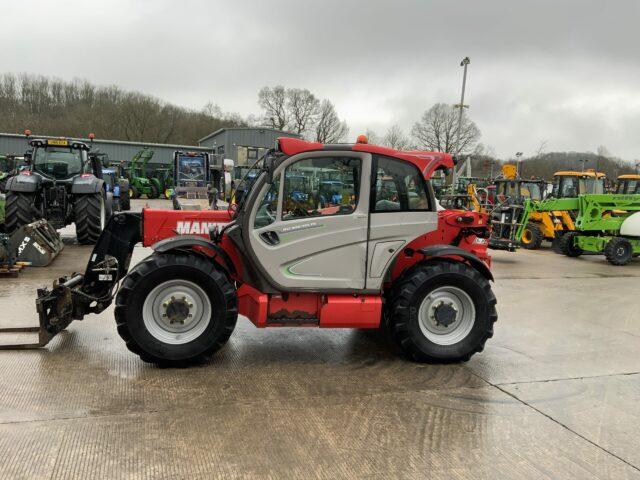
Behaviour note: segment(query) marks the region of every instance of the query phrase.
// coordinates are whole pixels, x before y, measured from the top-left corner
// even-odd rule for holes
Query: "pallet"
[[[22,263],[17,263],[12,266],[6,265],[0,265],[0,278],[16,278],[25,265]]]

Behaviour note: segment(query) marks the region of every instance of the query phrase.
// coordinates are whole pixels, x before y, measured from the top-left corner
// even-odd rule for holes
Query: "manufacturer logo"
[[[208,235],[211,229],[217,226],[217,227],[221,228],[228,223],[224,223],[201,221],[192,222],[190,221],[178,221],[176,227],[176,233],[180,235],[201,235],[203,234]]]
[[[18,256],[20,256],[28,244],[31,239],[29,238],[31,237],[26,236],[19,246],[18,249]]]

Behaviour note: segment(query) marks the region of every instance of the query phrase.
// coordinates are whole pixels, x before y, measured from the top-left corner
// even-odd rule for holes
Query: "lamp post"
[[[461,93],[460,103],[453,106],[459,109],[458,120],[458,126],[456,134],[457,140],[456,151],[452,153],[459,156],[461,149],[461,137],[463,114],[463,108],[469,108],[469,105],[464,104],[465,91],[466,87],[467,70],[470,63],[469,57],[465,57],[461,62],[460,65],[463,69],[463,77]],[[453,172],[453,177],[452,181],[454,185],[457,179],[456,178],[456,171],[454,167]]]
[[[521,168],[521,158],[523,154],[523,152],[516,152],[517,164],[517,175],[520,177],[522,177]]]

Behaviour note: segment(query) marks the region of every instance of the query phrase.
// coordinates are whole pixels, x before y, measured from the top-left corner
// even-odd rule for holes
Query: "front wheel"
[[[5,232],[10,235],[22,226],[33,222],[35,218],[35,209],[34,205],[35,199],[35,195],[30,193],[20,193],[11,191],[6,194],[5,215]]]
[[[613,237],[606,245],[604,251],[606,259],[610,264],[618,266],[623,266],[631,262],[634,255],[633,252],[633,246],[627,239],[619,237]]]
[[[422,362],[451,362],[466,361],[474,354],[483,350],[485,341],[493,336],[493,324],[497,320],[496,299],[486,278],[475,269],[461,262],[439,261],[418,266],[409,273],[394,286],[388,314],[388,326],[393,339],[410,359]]]
[[[539,226],[534,223],[527,223],[522,235],[521,244],[523,248],[530,250],[534,250],[540,248],[543,240],[543,235],[541,230]]]
[[[566,256],[571,257],[577,257],[581,256],[585,252],[575,244],[575,240],[579,234],[575,231],[569,231],[563,235],[559,241],[559,248],[560,252]]]
[[[181,253],[166,253],[152,255],[137,265],[125,278],[116,298],[115,315],[119,334],[125,341],[129,350],[138,355],[143,361],[168,366],[185,366],[205,361],[225,344],[234,330],[238,314],[236,290],[223,272],[216,268],[215,263],[197,254]]]
[[[97,243],[102,231],[104,228],[108,217],[105,197],[103,193],[98,193],[94,194],[86,194],[76,195],[74,201],[74,207],[77,241],[81,244],[88,245]]]

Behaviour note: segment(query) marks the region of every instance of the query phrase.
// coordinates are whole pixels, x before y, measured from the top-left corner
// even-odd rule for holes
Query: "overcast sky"
[[[640,1],[591,0],[504,0],[284,1],[199,0],[93,1],[4,1],[0,18],[0,71],[38,73],[67,79],[80,78],[149,93],[176,104],[198,109],[211,100],[225,110],[246,115],[259,112],[256,93],[264,84],[308,88],[320,97],[332,99],[340,116],[348,121],[351,138],[369,128],[381,133],[395,122],[406,130],[435,102],[457,103],[463,74],[459,62],[465,55],[470,57],[467,97],[470,115],[482,131],[482,143],[493,147],[499,156],[508,157],[520,150],[532,155],[542,141],[548,141],[547,150],[595,151],[602,144],[612,153],[627,159],[640,158]]]

